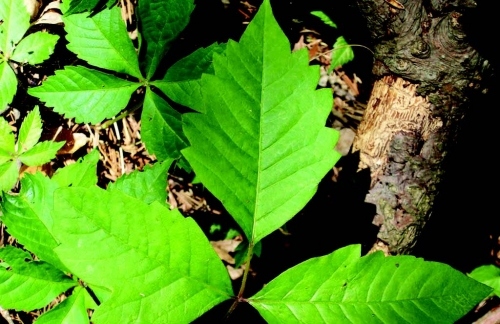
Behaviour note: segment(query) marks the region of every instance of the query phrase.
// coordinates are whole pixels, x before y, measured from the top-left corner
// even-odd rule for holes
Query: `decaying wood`
[[[489,65],[467,41],[460,22],[464,9],[474,7],[474,1],[418,0],[356,0],[359,7],[366,19],[374,45],[375,59],[373,72],[377,79],[366,111],[353,146],[354,151],[360,150],[360,168],[369,168],[371,173],[371,187],[365,201],[376,205],[375,224],[380,226],[378,238],[387,245],[388,250],[394,254],[410,253],[421,231],[432,213],[432,207],[444,174],[443,161],[460,128],[460,123],[470,106],[469,96],[474,92],[484,91],[483,78],[489,74]]]

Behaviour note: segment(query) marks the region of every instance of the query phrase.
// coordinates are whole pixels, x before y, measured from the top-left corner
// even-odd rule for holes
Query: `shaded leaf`
[[[385,257],[380,251],[360,258],[361,245],[351,245],[324,256],[308,260],[286,271],[270,282],[259,292],[249,299],[250,304],[255,307],[268,323],[298,322],[303,323],[452,323],[464,315],[490,292],[489,288],[471,279],[447,265],[434,262],[428,262],[412,256]]]
[[[101,1],[99,0],[71,0],[69,3],[69,9],[64,12],[66,16],[87,11],[89,12],[94,10],[99,2]]]
[[[181,1],[175,0],[144,0],[139,2],[138,10],[139,30],[142,36],[142,41],[140,50],[141,58],[141,67],[145,74],[147,80],[152,78],[161,60],[167,51],[170,44],[188,24],[190,15],[194,8],[194,0],[185,0]]]
[[[112,75],[78,66],[66,66],[64,70],[57,70],[55,76],[50,76],[41,86],[29,89],[27,93],[39,98],[49,106],[54,107],[55,111],[65,115],[68,119],[74,117],[77,123],[82,123],[86,122],[95,124],[113,116],[125,108],[130,99],[131,94],[140,86],[140,84],[120,79]]]
[[[206,114],[188,113],[183,116],[184,130],[191,146],[182,151],[201,181],[221,202],[238,223],[247,237],[253,244],[281,226],[303,208],[315,192],[318,183],[339,158],[339,154],[333,150],[339,133],[323,126],[332,106],[331,90],[315,90],[319,76],[319,68],[308,66],[307,50],[290,53],[290,44],[274,18],[268,1],[265,1],[243,35],[239,44],[230,40],[223,55],[214,54],[215,75],[203,74],[201,81],[203,97],[206,109]]]
[[[0,259],[9,265],[8,269],[0,267],[0,304],[4,308],[28,311],[43,307],[53,300],[57,296],[71,287],[76,286],[77,282],[66,276],[63,272],[44,262],[33,261],[30,254],[27,252],[12,246],[6,246],[0,249]]]
[[[50,34],[46,32],[37,32],[29,35],[21,41],[15,49],[11,58],[14,61],[21,63],[28,63],[32,65],[41,63],[50,57],[50,56],[54,51],[55,46],[60,36]]]
[[[0,165],[0,192],[3,191],[9,191],[16,184],[19,174],[18,166],[17,165],[16,161],[10,161]]]
[[[78,159],[76,163],[68,165],[61,169],[58,169],[52,178],[52,180],[58,183],[60,187],[71,186],[90,187],[97,184],[97,164],[99,160],[99,152],[96,148],[93,151],[79,159]]]
[[[175,110],[163,99],[148,88],[146,91],[141,118],[141,135],[147,149],[150,154],[155,154],[156,158],[161,161],[169,159],[178,159],[181,155],[180,150],[188,146],[188,141],[183,132],[182,127],[181,114]]]
[[[214,74],[212,62],[214,53],[223,53],[227,44],[219,44],[215,43],[206,48],[200,48],[191,54],[183,58],[174,64],[167,72],[163,80],[150,82],[157,87],[171,99],[171,100],[200,112],[203,112],[203,100],[201,92],[201,77],[203,73]]]
[[[347,42],[343,36],[337,37],[337,39],[333,47],[331,63],[329,70],[329,72],[339,66],[346,64],[354,59],[354,53],[351,47]]]
[[[36,107],[30,112],[27,115],[24,119],[20,128],[18,138],[16,152],[20,154],[29,150],[34,147],[39,140],[42,132],[42,122],[38,106],[34,106]]]
[[[1,218],[2,222],[7,226],[9,234],[13,236],[28,250],[37,255],[40,259],[48,262],[62,270],[66,270],[53,250],[58,244],[57,240],[52,234],[52,228],[53,196],[54,192],[58,187],[57,183],[45,177],[40,172],[34,175],[30,174],[25,174],[21,181],[21,189],[19,195],[3,195],[1,203],[3,215]]]
[[[17,90],[17,79],[15,73],[6,61],[0,61],[0,112],[3,112],[7,105],[11,103],[14,96]]]
[[[477,268],[472,271],[469,275],[472,278],[494,289],[495,294],[500,297],[500,268],[494,265],[485,265]]]
[[[111,297],[99,306],[92,317],[93,323],[188,323],[222,301],[227,300],[232,294],[231,282],[225,269],[203,233],[192,219],[183,217],[178,211],[172,211],[155,202],[150,205],[129,196],[117,190],[110,192],[97,188],[64,188],[56,191],[54,196],[55,210],[59,211],[55,225],[61,245],[55,250],[72,272],[87,283],[109,289],[112,293]]]
[[[170,159],[161,163],[157,163],[152,166],[145,166],[143,171],[135,170],[129,174],[118,178],[116,182],[109,184],[107,190],[110,191],[118,190],[130,196],[138,199],[148,204],[154,202],[165,203],[167,199],[167,172],[174,159]]]
[[[0,25],[0,50],[8,57],[12,52],[12,50],[25,34],[30,25],[29,20],[30,20],[30,16],[24,3],[17,0],[0,0],[0,20],[4,21]],[[0,106],[0,110],[4,107]]]
[[[37,144],[31,149],[19,156],[19,160],[25,164],[29,166],[35,166],[42,165],[49,162],[55,157],[58,150],[64,145],[65,141],[59,142],[45,141]]]
[[[63,16],[63,19],[67,33],[66,37],[69,42],[67,46],[69,50],[77,54],[79,58],[84,60],[93,65],[106,69],[128,74],[139,79],[143,78],[139,69],[138,57],[126,29],[126,25],[121,16],[120,8],[115,7],[111,9],[106,9],[88,18],[88,14],[77,14],[69,16]]]
[[[85,304],[85,294],[88,294],[83,287],[76,287],[71,295],[60,303],[54,308],[44,313],[36,320],[36,324],[88,324],[89,320]]]

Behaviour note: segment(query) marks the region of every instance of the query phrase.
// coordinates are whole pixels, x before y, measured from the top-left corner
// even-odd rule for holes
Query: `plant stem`
[[[107,128],[116,122],[126,117],[133,112],[142,106],[143,102],[143,100],[138,100],[131,108],[126,110],[116,117],[112,119],[105,122],[101,125],[101,129],[105,129]]]
[[[243,296],[244,291],[246,286],[246,282],[247,280],[250,267],[250,262],[253,255],[254,242],[253,244],[253,242],[249,243],[247,258],[246,266],[243,274],[242,283],[239,291],[237,296],[236,296],[234,301],[227,313],[226,316],[226,321],[232,313],[240,302],[244,301]]]

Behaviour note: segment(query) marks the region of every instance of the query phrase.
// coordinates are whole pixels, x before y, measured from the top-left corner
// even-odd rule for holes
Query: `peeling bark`
[[[410,253],[432,212],[432,207],[444,174],[443,161],[451,145],[455,140],[461,121],[470,105],[469,98],[472,92],[485,91],[482,79],[489,74],[489,65],[467,41],[460,22],[461,10],[474,7],[475,3],[469,0],[356,0],[367,21],[374,44],[375,60],[373,72],[377,78],[368,105],[353,146],[353,151],[360,151],[360,169],[369,168],[371,173],[371,188],[365,200],[376,205],[376,214],[373,223],[380,226],[378,238],[386,244],[390,253],[398,254]]]

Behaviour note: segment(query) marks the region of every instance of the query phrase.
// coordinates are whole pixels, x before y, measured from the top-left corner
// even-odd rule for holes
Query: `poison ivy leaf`
[[[138,58],[131,40],[127,32],[125,23],[122,19],[120,9],[121,8],[115,7],[111,9],[104,10],[90,17],[86,14],[76,14],[69,16],[63,16],[66,32],[68,33],[66,37],[69,43],[67,46],[69,50],[77,54],[79,58],[85,60],[90,64],[106,69],[128,74],[139,79],[142,78],[139,68]]]
[[[36,324],[88,324],[89,320],[85,304],[85,295],[87,292],[81,287],[76,287],[71,295],[51,310],[43,314],[36,320]]]
[[[181,156],[180,150],[188,146],[188,142],[182,130],[181,114],[175,110],[163,99],[148,88],[146,91],[141,118],[141,135],[144,142],[149,153],[155,154],[156,158],[161,161],[169,159],[175,159]]]
[[[37,32],[29,35],[21,41],[15,49],[11,58],[14,61],[21,63],[28,63],[32,65],[41,63],[50,57],[54,50],[56,44],[59,38],[59,35],[54,35],[44,32]]]
[[[165,203],[167,199],[167,193],[166,189],[167,185],[167,172],[174,159],[170,159],[161,163],[157,163],[151,167],[145,166],[142,172],[135,170],[129,174],[118,178],[116,182],[109,184],[107,190],[112,191],[118,190],[130,196],[138,199],[148,204],[155,202]]]
[[[255,307],[268,323],[298,322],[302,323],[453,323],[489,294],[491,289],[471,279],[447,265],[434,262],[429,262],[410,256],[385,257],[379,252],[360,258],[360,245],[353,245],[338,250],[326,256],[310,259],[286,271],[270,282],[259,292],[249,299],[250,304]]]
[[[0,112],[3,112],[7,105],[12,102],[12,100],[17,90],[17,80],[16,76],[14,72],[6,61],[0,61]]]
[[[81,123],[86,122],[95,124],[113,116],[124,109],[130,99],[131,94],[140,86],[140,84],[120,79],[112,75],[78,66],[66,66],[64,70],[58,70],[55,75],[48,78],[41,86],[29,89],[28,93],[39,98],[49,106],[54,107],[55,111],[66,115],[67,118],[75,117],[76,123]]]
[[[0,165],[0,191],[9,191],[16,184],[19,174],[19,173],[16,161],[10,161]]]
[[[17,148],[16,150],[18,154],[20,154],[29,150],[34,147],[39,140],[42,132],[42,122],[38,105],[33,110],[27,114],[20,128],[18,137]]]
[[[266,0],[238,43],[230,41],[223,55],[214,54],[215,75],[203,74],[201,84],[206,110],[205,114],[190,113],[183,116],[185,134],[191,144],[183,153],[204,185],[221,201],[243,230],[248,239],[254,244],[282,225],[301,210],[314,193],[319,182],[340,156],[333,148],[339,136],[335,130],[324,127],[325,121],[331,109],[332,99],[330,90],[315,90],[319,75],[318,67],[309,67],[307,50],[290,53],[290,44],[273,17],[269,1]]]
[[[319,18],[327,25],[334,28],[337,28],[337,25],[322,11],[312,11],[311,14]]]
[[[85,156],[81,158],[75,163],[67,166],[61,169],[58,169],[52,178],[52,180],[58,183],[62,187],[72,186],[89,187],[95,186],[97,183],[97,164],[99,160],[99,151],[95,149]]]
[[[24,247],[35,254],[42,260],[46,261],[62,270],[66,270],[53,250],[59,244],[52,234],[53,193],[58,187],[57,183],[45,177],[40,172],[34,175],[30,174],[25,174],[21,181],[21,189],[19,195],[3,195],[1,203],[3,215],[1,219],[8,229],[10,235],[14,236]]]
[[[14,47],[22,38],[30,26],[29,19],[30,21],[30,16],[24,4],[16,0],[0,0],[0,20],[4,21],[0,25],[0,49],[4,54],[5,56],[9,57]]]
[[[469,275],[472,278],[494,289],[495,294],[500,297],[500,268],[494,265],[485,265],[477,268],[472,271]]]
[[[200,87],[201,77],[203,73],[214,74],[212,62],[213,54],[218,53],[220,54],[224,52],[226,44],[213,44],[206,48],[200,48],[194,52],[175,63],[167,72],[163,80],[150,82],[157,87],[168,96],[171,100],[200,112],[203,112],[203,100]]]
[[[42,165],[47,163],[55,157],[58,150],[64,145],[65,141],[59,142],[45,141],[37,144],[31,149],[19,156],[19,160],[25,164],[29,166],[35,166]]]
[[[79,13],[81,13],[87,11],[93,11],[97,6],[100,1],[101,0],[71,0],[69,3],[69,9],[63,12],[67,16],[74,14]]]
[[[141,67],[149,81],[152,78],[161,60],[167,51],[170,44],[188,24],[190,15],[194,8],[194,0],[188,0],[180,1],[176,0],[144,0],[139,2],[138,11],[139,27],[142,37],[142,41],[140,50],[141,56]]]
[[[11,154],[15,152],[15,138],[13,132],[12,134],[12,129],[8,122],[4,118],[0,118],[0,164],[12,159],[12,155]]]
[[[331,64],[329,72],[335,68],[342,65],[346,64],[354,59],[354,53],[351,47],[346,41],[344,37],[340,35],[337,39],[333,47]]]
[[[63,272],[44,262],[33,261],[30,254],[27,252],[12,246],[6,246],[0,249],[0,260],[8,264],[8,268],[0,267],[0,305],[7,309],[12,309],[29,311],[46,306],[50,302],[61,293],[72,287],[77,285],[77,282],[66,276]]]
[[[112,296],[98,307],[92,318],[93,323],[185,323],[191,321],[222,301],[229,299],[232,294],[231,283],[226,270],[220,261],[203,233],[192,219],[183,217],[178,211],[172,211],[155,202],[149,205],[116,190],[108,192],[98,188],[65,188],[55,191],[54,198],[56,211],[60,211],[55,219],[54,228],[62,244],[55,249],[63,262],[76,275],[87,283],[110,289]]]

